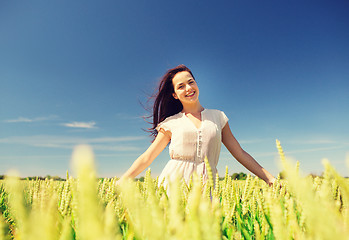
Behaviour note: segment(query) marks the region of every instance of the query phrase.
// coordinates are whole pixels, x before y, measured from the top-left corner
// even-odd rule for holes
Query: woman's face
[[[199,93],[199,89],[196,83],[196,82],[190,73],[186,71],[185,71],[177,73],[173,78],[172,81],[174,89],[173,97],[176,99],[179,99],[182,104],[188,103],[192,103],[198,100]]]

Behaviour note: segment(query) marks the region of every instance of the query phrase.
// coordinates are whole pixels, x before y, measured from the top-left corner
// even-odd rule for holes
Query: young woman
[[[245,167],[268,184],[272,185],[275,179],[268,171],[263,168],[246,152],[242,149],[230,130],[227,117],[222,111],[211,109],[206,109],[199,103],[199,89],[195,79],[191,71],[185,65],[179,65],[166,73],[160,81],[159,90],[155,96],[155,100],[153,108],[153,126],[151,130],[155,139],[148,149],[137,159],[121,178],[120,180],[127,178],[134,178],[150,165],[169,143],[169,153],[171,158],[163,170],[159,178],[159,182],[164,181],[165,185],[177,176],[183,177],[187,183],[194,172],[203,176],[204,182],[208,177],[204,160],[206,156],[209,162],[214,178],[217,172],[216,166],[217,166],[222,142],[233,156]]]

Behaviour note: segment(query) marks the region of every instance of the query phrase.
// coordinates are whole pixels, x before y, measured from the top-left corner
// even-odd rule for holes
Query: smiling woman
[[[164,183],[166,187],[172,181],[178,177],[183,178],[188,183],[191,176],[195,173],[202,176],[205,183],[208,179],[208,169],[211,168],[214,177],[217,173],[217,167],[222,142],[236,159],[249,170],[262,179],[270,186],[276,179],[267,171],[263,168],[246,152],[241,147],[229,128],[228,119],[223,111],[212,109],[206,109],[199,103],[199,88],[195,79],[191,71],[185,65],[181,65],[169,70],[163,77],[160,82],[158,91],[155,95],[155,100],[153,108],[153,126],[150,130],[155,139],[148,149],[138,158],[121,178],[122,179],[135,177],[151,164],[156,157],[161,153],[166,146],[170,143],[169,148],[170,159],[159,177],[159,183]],[[206,157],[210,166],[206,166]]]

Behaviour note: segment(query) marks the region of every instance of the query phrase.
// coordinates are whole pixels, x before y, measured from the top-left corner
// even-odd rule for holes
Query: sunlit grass
[[[125,181],[115,187],[116,178],[98,180],[95,173],[93,151],[87,146],[78,146],[72,155],[77,178],[67,177],[67,181],[39,180],[19,180],[16,173],[9,173],[7,178],[0,182],[0,239],[205,239],[346,239],[349,234],[349,181],[338,174],[328,161],[324,160],[324,174],[322,178],[301,177],[301,165],[289,162],[283,152],[280,143],[276,143],[287,180],[278,180],[271,188],[258,178],[250,176],[244,181],[233,180],[227,174],[221,182],[216,176],[211,176],[209,181],[203,184],[200,177],[194,176],[188,185],[178,179],[167,190],[162,186],[158,187],[157,179],[151,177],[150,170],[146,173],[144,182],[134,181]]]

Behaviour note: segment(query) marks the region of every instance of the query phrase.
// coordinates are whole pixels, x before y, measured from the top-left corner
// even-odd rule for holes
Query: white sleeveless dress
[[[188,185],[191,176],[195,171],[198,175],[202,175],[204,181],[206,181],[208,177],[204,160],[206,156],[212,170],[213,178],[215,178],[217,171],[216,167],[218,163],[221,146],[221,142],[222,130],[228,120],[224,112],[213,109],[204,109],[201,113],[201,120],[202,120],[200,128],[197,128],[194,124],[184,113],[180,112],[167,118],[156,126],[157,131],[163,129],[172,133],[171,141],[169,147],[170,159],[160,175],[159,180],[159,184],[163,182],[165,187],[169,185],[167,184],[178,176],[183,178]]]

